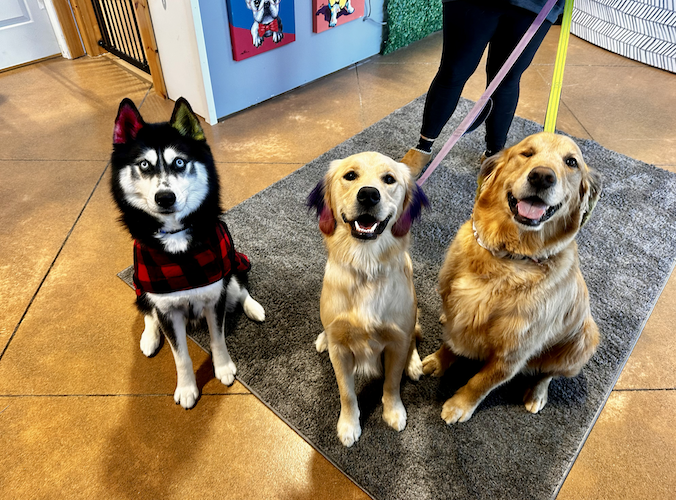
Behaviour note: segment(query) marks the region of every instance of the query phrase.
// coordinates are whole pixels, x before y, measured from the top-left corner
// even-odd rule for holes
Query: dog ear
[[[413,222],[420,217],[423,207],[429,207],[429,201],[421,187],[412,181],[412,188],[408,191],[404,201],[404,207],[403,212],[392,228],[391,232],[396,237],[403,237],[408,233]]]
[[[197,117],[192,110],[187,100],[182,97],[180,97],[176,102],[170,122],[171,126],[177,130],[184,136],[200,141],[206,140],[203,129],[202,128]]]
[[[500,152],[496,154],[485,159],[482,164],[478,176],[478,185],[476,193],[477,198],[481,190],[484,181],[492,174],[500,163],[503,157],[504,152]]]
[[[327,196],[324,179],[322,179],[315,187],[307,197],[306,204],[309,209],[316,209],[317,215],[319,218],[319,225],[320,229],[325,235],[330,236],[335,230],[337,224],[330,207],[330,202],[327,201]]]
[[[580,187],[580,196],[582,207],[582,216],[580,224],[580,227],[584,226],[589,219],[594,208],[600,196],[602,189],[602,182],[600,174],[594,170],[589,169],[588,175],[583,180]]]
[[[130,141],[135,139],[139,130],[146,124],[133,102],[128,97],[121,101],[115,122],[114,131],[113,144],[125,144]]]

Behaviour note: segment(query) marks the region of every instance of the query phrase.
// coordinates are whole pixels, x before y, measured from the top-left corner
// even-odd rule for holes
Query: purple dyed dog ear
[[[423,207],[429,207],[429,201],[421,187],[414,183],[411,193],[409,203],[404,209],[402,216],[400,217],[392,228],[392,234],[396,237],[404,237],[410,230],[412,223],[420,217]]]
[[[140,114],[131,99],[125,98],[120,104],[115,122],[113,144],[125,144],[130,141],[135,139],[139,131],[145,124]]]
[[[331,210],[328,206],[324,206],[319,219],[319,228],[325,235],[330,236],[335,231],[336,225],[336,221]]]
[[[335,232],[336,222],[330,207],[327,206],[325,202],[325,189],[324,182],[322,179],[315,187],[307,197],[306,204],[309,209],[315,208],[319,219],[319,226],[321,231],[328,236]]]

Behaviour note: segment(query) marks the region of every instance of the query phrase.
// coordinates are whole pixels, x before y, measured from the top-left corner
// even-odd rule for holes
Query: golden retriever
[[[576,235],[589,216],[600,194],[599,176],[588,168],[577,145],[567,137],[550,133],[540,133],[528,137],[518,144],[486,160],[481,166],[480,181],[472,218],[461,227],[448,250],[439,278],[439,290],[443,303],[444,342],[437,352],[426,357],[423,362],[423,373],[441,376],[458,355],[485,361],[483,367],[443,405],[441,416],[448,424],[467,421],[490,391],[521,372],[535,375],[534,384],[525,392],[524,401],[527,410],[537,414],[547,403],[549,382],[556,376],[574,377],[592,356],[599,341],[598,329],[590,313],[588,290],[579,268]]]
[[[411,379],[418,380],[422,373],[422,364],[415,344],[421,333],[417,321],[417,301],[412,278],[412,262],[408,253],[410,225],[427,201],[422,192],[413,181],[408,167],[379,153],[367,152],[332,162],[327,173],[308,198],[308,205],[317,209],[320,227],[328,253],[320,302],[320,315],[324,330],[314,343],[319,353],[328,350],[339,388],[341,408],[337,426],[338,437],[345,446],[352,446],[361,436],[360,415],[354,386],[355,372],[373,377],[381,372],[381,353],[384,357],[383,420],[398,432],[405,428],[407,416],[400,395],[400,384],[404,368]]]

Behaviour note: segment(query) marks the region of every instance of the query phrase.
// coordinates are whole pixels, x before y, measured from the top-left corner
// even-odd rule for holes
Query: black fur
[[[111,193],[121,213],[120,220],[128,230],[132,237],[147,246],[162,249],[162,244],[153,236],[162,226],[162,222],[151,214],[135,207],[126,201],[119,179],[123,169],[135,162],[146,149],[160,150],[170,146],[183,153],[192,160],[202,163],[207,170],[209,190],[201,206],[182,221],[185,228],[190,228],[191,238],[187,251],[201,244],[207,234],[212,233],[222,213],[220,198],[219,179],[210,149],[205,139],[198,139],[182,133],[169,122],[155,123],[145,123],[133,102],[125,98],[120,104],[116,124],[121,121],[123,111],[141,126],[137,131],[116,130],[122,137],[115,136],[111,158],[112,175],[111,180]],[[152,314],[153,306],[145,294],[141,294],[136,301],[139,311],[143,314]],[[226,288],[229,280],[224,280],[222,296],[217,307],[223,313],[225,305]],[[242,285],[246,286],[248,273],[232,273]],[[181,98],[177,101],[172,120],[180,106],[187,106],[192,114],[190,107],[185,99]],[[173,344],[172,334],[165,329],[166,321],[158,318],[169,341]],[[133,129],[128,123],[123,125],[122,129]],[[190,311],[185,317],[190,320]]]
[[[111,157],[112,176],[111,181],[111,193],[121,212],[120,220],[127,228],[133,238],[148,246],[156,248],[160,247],[154,235],[162,226],[161,222],[150,214],[131,205],[125,199],[119,181],[120,172],[128,165],[134,162],[145,149],[158,149],[170,146],[184,153],[190,158],[205,165],[209,179],[209,191],[201,207],[184,219],[184,227],[191,227],[191,246],[204,240],[203,236],[214,227],[223,211],[220,204],[220,196],[219,181],[210,148],[205,140],[199,140],[183,135],[167,121],[160,123],[144,123],[134,139],[121,144],[113,144],[113,151]],[[129,99],[124,99],[120,105],[120,109],[127,104],[135,107]],[[188,103],[182,98],[177,101],[176,106],[182,101]]]
[[[219,227],[221,213],[219,181],[211,152],[198,119],[184,99],[177,100],[170,122],[146,124],[131,100],[126,99],[121,102],[115,124],[113,139],[111,193],[121,213],[120,219],[135,240],[143,245],[167,253],[163,243],[167,238],[157,233],[164,228],[165,218],[161,214],[137,208],[127,201],[121,184],[122,174],[131,166],[132,182],[148,176],[157,165],[173,173],[185,172],[186,182],[190,181],[192,162],[204,164],[206,175],[206,194],[199,207],[179,221],[172,216],[170,229],[177,232],[186,230],[188,236],[186,252],[201,251],[214,237],[223,235]],[[150,293],[141,293],[135,302],[141,313],[157,319],[159,330],[170,345],[176,357],[178,380],[174,400],[186,409],[193,407],[199,397],[199,388],[195,385],[194,372],[189,377],[184,368],[190,357],[185,349],[183,323],[192,322],[206,317],[214,350],[215,374],[226,384],[231,384],[236,372],[224,341],[224,324],[228,285],[234,275],[242,288],[247,281],[247,273],[233,270],[221,280],[220,288],[199,291],[193,300],[191,295],[178,292],[174,295],[180,299],[175,307]],[[167,166],[161,161],[162,151],[169,147],[177,151],[180,159],[185,160],[188,166],[179,164],[177,159]],[[146,338],[141,337],[141,348],[147,356],[155,355],[147,351],[155,347],[155,331],[148,331]],[[194,255],[176,255],[170,261],[181,265],[184,273],[195,273],[196,266],[185,265],[181,259],[187,258],[189,264]],[[153,167],[146,163],[148,149],[158,152],[158,163]],[[227,258],[235,264],[235,247],[231,244]],[[154,185],[153,190],[156,203],[162,186]],[[176,238],[182,246],[184,234],[167,237]],[[168,200],[170,191],[165,191],[159,201]],[[237,303],[249,295],[240,295],[241,291],[237,295]],[[227,238],[232,242],[227,226],[224,226]],[[174,200],[166,203],[165,209],[173,204]],[[214,277],[222,276],[217,268]],[[154,266],[155,256],[148,259]],[[200,179],[200,194],[204,193]],[[257,311],[254,319],[261,319]]]

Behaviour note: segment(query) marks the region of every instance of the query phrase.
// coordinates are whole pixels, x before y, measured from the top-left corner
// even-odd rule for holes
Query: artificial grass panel
[[[388,0],[386,7],[386,27],[384,35],[382,53],[387,54],[423,38],[436,31],[442,29],[442,0]]]

